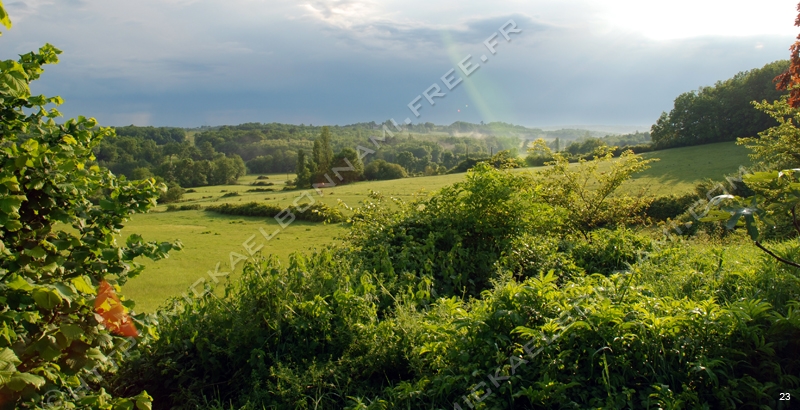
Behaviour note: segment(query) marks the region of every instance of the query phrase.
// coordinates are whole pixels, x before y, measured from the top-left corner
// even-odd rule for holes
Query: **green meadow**
[[[306,252],[332,243],[347,231],[344,224],[329,224],[295,221],[282,230],[274,218],[240,217],[215,214],[201,210],[166,212],[166,205],[159,205],[154,211],[143,215],[136,215],[126,226],[122,236],[138,233],[148,240],[166,241],[180,239],[186,247],[181,251],[171,253],[168,259],[153,262],[148,260],[141,261],[146,267],[144,273],[128,282],[124,288],[125,295],[135,301],[139,311],[154,311],[170,297],[183,295],[201,278],[206,282],[213,282],[207,272],[214,272],[219,262],[219,272],[230,272],[229,278],[237,278],[241,272],[241,263],[236,264],[237,270],[230,270],[232,252],[247,256],[242,244],[250,240],[249,247],[263,245],[260,254],[273,254],[285,262],[290,254],[297,251]],[[249,185],[257,180],[256,174],[240,178],[237,185],[201,187],[185,195],[180,205],[198,204],[204,207],[212,204],[263,201],[289,207],[293,202],[302,203],[319,201],[331,206],[344,206],[357,207],[373,190],[388,196],[409,200],[462,180],[466,174],[458,174],[409,178],[386,181],[367,181],[323,189],[322,196],[313,191],[282,191],[285,181],[295,177],[290,174],[273,174],[265,181],[276,184],[268,187]],[[643,189],[654,195],[691,192],[695,184],[712,174],[722,181],[725,174],[735,173],[739,167],[750,165],[746,148],[730,143],[720,143],[671,149],[641,154],[646,158],[660,158],[649,169],[637,175],[624,187],[630,192],[637,192]],[[260,232],[260,229],[269,234],[280,228],[280,233],[267,241]],[[273,188],[276,192],[246,192],[255,188]],[[537,168],[522,168],[515,172],[535,172]],[[236,191],[240,196],[222,197]],[[203,282],[194,288],[201,291]]]

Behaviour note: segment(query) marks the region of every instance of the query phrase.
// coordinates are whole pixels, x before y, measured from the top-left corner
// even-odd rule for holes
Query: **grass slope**
[[[274,219],[237,217],[214,214],[203,211],[164,212],[167,206],[159,206],[156,211],[145,215],[137,215],[126,227],[123,234],[140,233],[145,239],[162,241],[180,239],[186,245],[184,250],[173,253],[169,259],[156,262],[142,261],[147,267],[142,276],[132,279],[124,288],[125,295],[137,302],[137,310],[153,311],[169,297],[187,293],[189,287],[200,279],[210,280],[206,273],[220,263],[220,272],[230,271],[230,252],[245,253],[242,244],[255,234],[252,244],[263,244],[262,254],[276,254],[285,262],[290,253],[323,246],[332,242],[347,229],[340,224],[332,225],[295,221],[267,242],[259,232],[259,227],[269,234],[280,227]],[[672,149],[643,154],[646,158],[660,158],[650,169],[638,175],[624,188],[632,192],[644,188],[653,194],[660,195],[692,191],[694,184],[709,176],[722,181],[724,174],[736,172],[739,166],[748,166],[747,149],[730,143],[721,143]],[[385,195],[410,200],[414,195],[433,192],[443,187],[462,180],[465,174],[455,174],[386,181],[362,182],[325,189],[322,198],[312,191],[308,191],[313,199],[335,207],[340,202],[354,207],[366,198],[370,190],[378,191]],[[275,186],[261,188],[275,188],[275,192],[246,192],[257,177],[252,175],[240,179],[239,185],[196,188],[196,192],[186,194],[184,204],[199,204],[204,207],[212,204],[266,201],[284,206],[311,201],[306,197],[299,199],[302,191],[281,191],[286,180],[295,175],[277,174],[268,176]],[[222,194],[237,191],[241,196],[221,198]],[[532,172],[536,168],[527,168],[517,172]],[[240,271],[233,271],[231,278],[238,277]]]

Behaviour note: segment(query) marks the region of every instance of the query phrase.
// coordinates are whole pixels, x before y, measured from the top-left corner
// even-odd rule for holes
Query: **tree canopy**
[[[759,69],[741,72],[726,81],[719,81],[713,86],[705,87],[679,95],[674,102],[674,107],[669,113],[663,112],[651,130],[652,141],[659,148],[694,145],[735,140],[739,137],[754,136],[758,133],[774,125],[775,121],[768,115],[752,108],[751,101],[776,100],[785,92],[774,88],[773,79],[788,68],[789,64],[785,59],[770,63]]]

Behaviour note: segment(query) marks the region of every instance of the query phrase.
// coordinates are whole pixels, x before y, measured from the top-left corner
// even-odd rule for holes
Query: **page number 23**
[[[780,393],[779,400],[782,401],[789,401],[791,397],[790,394],[791,393]]]

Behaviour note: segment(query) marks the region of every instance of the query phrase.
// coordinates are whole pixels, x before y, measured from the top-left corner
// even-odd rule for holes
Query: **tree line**
[[[683,93],[674,100],[674,107],[669,113],[663,112],[651,129],[653,144],[659,148],[664,148],[730,141],[734,141],[738,138],[754,136],[776,124],[775,120],[765,113],[753,108],[752,101],[775,101],[786,91],[776,90],[773,79],[789,67],[789,60],[780,60],[767,64],[761,68],[740,72],[731,78],[724,81],[718,81],[714,85]]]

